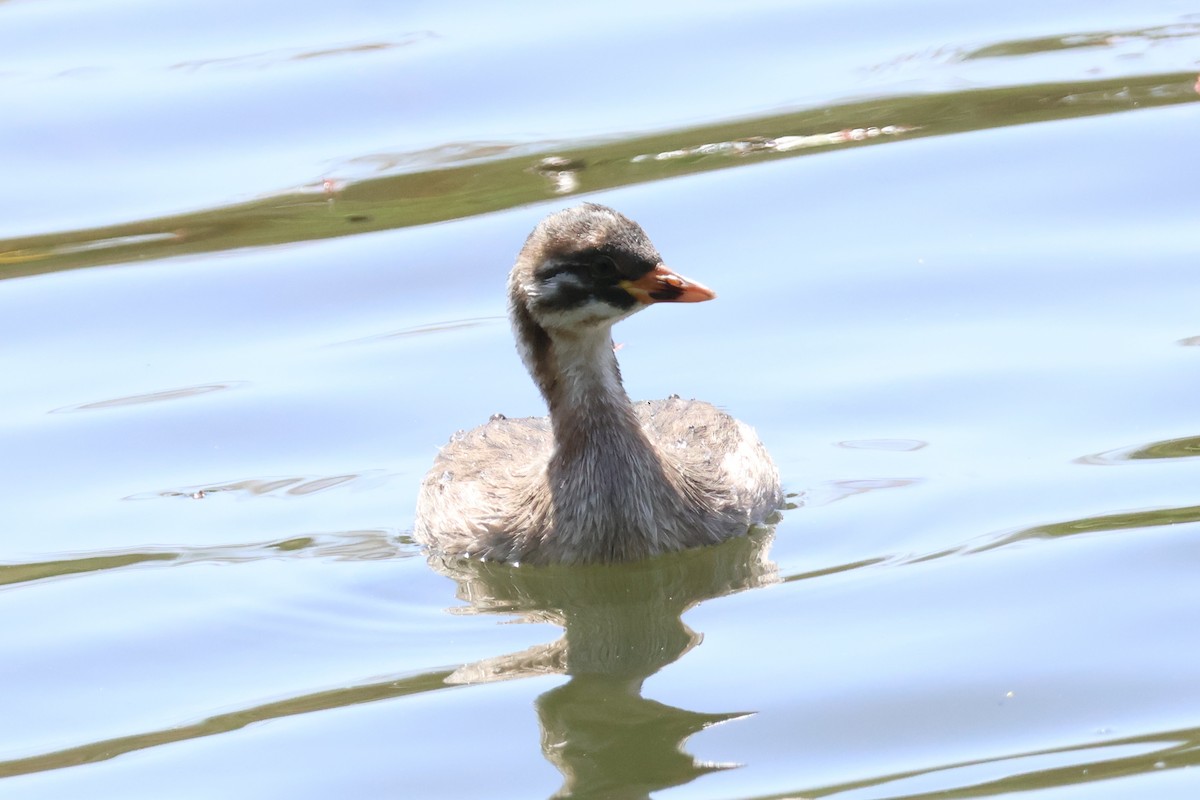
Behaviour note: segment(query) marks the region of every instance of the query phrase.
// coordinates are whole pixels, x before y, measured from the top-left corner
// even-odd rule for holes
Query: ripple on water
[[[32,562],[0,564],[0,587],[74,575],[80,575],[154,564],[161,566],[207,563],[235,564],[285,557],[315,558],[342,561],[380,560],[412,556],[421,553],[420,548],[394,528],[374,529],[313,533],[281,539],[204,547],[146,547],[129,550],[110,550],[63,554],[53,559]]]
[[[229,381],[220,383],[203,384],[163,390],[60,407],[54,409],[49,413],[66,413],[107,409],[188,398],[225,390],[241,388],[249,385],[249,381]]]
[[[376,488],[386,482],[393,474],[385,470],[377,469],[359,472],[331,475],[262,477],[147,491],[125,496],[124,500],[145,500],[163,498],[179,498],[197,500],[204,500],[219,494],[233,494],[241,497],[284,496],[306,496],[343,486],[353,485],[356,490]]]
[[[326,347],[339,347],[360,345],[405,338],[473,328],[506,321],[505,317],[496,316],[446,321],[410,327],[343,341],[332,342]]]
[[[860,449],[901,452],[909,452],[918,450],[927,446],[928,442],[912,439],[866,439],[862,440],[848,440],[837,442],[837,446],[846,449]]]
[[[824,506],[853,496],[884,489],[904,488],[922,482],[921,478],[907,477],[905,478],[855,479],[839,480],[826,482],[804,493],[802,505],[814,507]]]

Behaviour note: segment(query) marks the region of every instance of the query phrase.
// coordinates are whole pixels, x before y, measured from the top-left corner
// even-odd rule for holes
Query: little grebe
[[[498,415],[486,424],[456,436],[443,448],[423,482],[418,500],[415,538],[440,553],[520,563],[581,563],[626,561],[717,542],[739,535],[770,517],[784,501],[777,470],[752,428],[705,402],[678,398],[632,403],[624,390],[611,336],[612,325],[655,302],[706,302],[714,292],[669,270],[640,226],[609,207],[587,203],[548,216],[531,232],[508,278],[509,314],[520,355],[549,407],[549,418],[508,419]]]

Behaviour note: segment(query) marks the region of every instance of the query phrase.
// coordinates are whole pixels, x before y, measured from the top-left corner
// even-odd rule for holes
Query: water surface
[[[1182,2],[967,5],[950,2],[526,5],[516,14],[492,6],[11,2],[0,5],[6,194],[0,202],[0,448],[0,613],[6,629],[0,696],[0,797],[885,797],[1192,798],[1200,785],[1200,693],[1195,677],[1200,548],[1199,295],[1194,180],[1200,13]],[[716,303],[654,309],[618,326],[624,379],[634,397],[701,396],[756,426],[781,468],[793,505],[773,532],[621,569],[512,568],[431,561],[408,539],[418,483],[442,441],[494,414],[542,413],[504,322],[503,278],[525,235],[541,216],[583,198],[612,205],[642,222],[670,264],[719,291]]]

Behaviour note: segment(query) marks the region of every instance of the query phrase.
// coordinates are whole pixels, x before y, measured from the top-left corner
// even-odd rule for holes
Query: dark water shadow
[[[556,798],[647,798],[654,792],[686,783],[702,775],[737,765],[698,761],[684,750],[687,739],[700,730],[748,715],[743,711],[707,713],[672,707],[642,696],[643,681],[699,644],[703,637],[681,621],[683,612],[700,602],[778,581],[776,566],[766,557],[772,535],[760,532],[719,545],[620,566],[516,568],[507,565],[431,558],[434,568],[455,580],[459,597],[470,604],[456,613],[499,613],[562,626],[565,635],[552,643],[462,666],[447,677],[447,682],[469,684],[552,674],[569,676],[567,682],[541,695],[536,701],[543,755],[564,777]]]

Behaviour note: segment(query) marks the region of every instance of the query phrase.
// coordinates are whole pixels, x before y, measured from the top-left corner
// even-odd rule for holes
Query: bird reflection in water
[[[528,622],[554,622],[565,630],[558,641],[463,666],[449,676],[449,683],[469,684],[556,674],[569,676],[567,682],[541,695],[536,702],[543,754],[564,777],[556,798],[639,798],[734,765],[699,761],[683,750],[688,737],[711,726],[747,715],[747,711],[704,713],[668,706],[642,696],[643,681],[699,644],[703,636],[683,623],[681,614],[702,601],[777,582],[777,567],[767,558],[772,532],[763,528],[724,543],[617,566],[606,565],[526,567],[437,556],[430,557],[433,568],[456,581],[458,597],[469,604],[455,612],[515,615]]]

